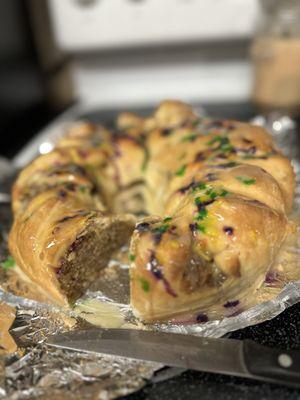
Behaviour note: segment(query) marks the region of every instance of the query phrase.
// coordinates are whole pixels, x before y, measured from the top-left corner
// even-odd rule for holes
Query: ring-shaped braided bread
[[[23,272],[44,291],[52,302],[63,304],[80,297],[107,264],[112,252],[130,240],[131,303],[136,314],[145,321],[163,320],[180,314],[197,310],[207,310],[221,302],[230,302],[261,285],[284,240],[291,229],[287,216],[292,208],[295,184],[294,172],[289,160],[278,150],[269,134],[262,128],[234,121],[199,118],[188,105],[177,101],[164,101],[152,116],[144,119],[127,112],[118,117],[117,128],[113,130],[87,123],[76,123],[50,153],[37,158],[21,172],[13,188],[14,223],[9,238],[10,251]]]

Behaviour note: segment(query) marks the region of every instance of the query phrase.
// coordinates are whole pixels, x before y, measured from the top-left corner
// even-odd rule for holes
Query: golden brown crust
[[[84,259],[84,248],[95,249],[107,238],[106,231],[123,232],[125,237],[130,236],[133,220],[125,213],[156,215],[139,221],[131,241],[131,303],[136,313],[146,321],[162,319],[184,312],[198,309],[205,310],[222,301],[231,301],[261,284],[289,229],[289,223],[286,216],[292,208],[295,184],[294,172],[289,161],[279,152],[270,136],[264,129],[235,121],[198,118],[189,105],[171,100],[162,103],[151,117],[143,118],[130,113],[122,113],[117,120],[117,132],[87,123],[76,124],[51,153],[38,158],[20,174],[13,191],[13,204],[15,220],[10,237],[10,249],[22,269],[59,302],[72,295],[68,280],[75,276],[82,265],[82,274],[86,274],[84,266],[90,263]],[[66,256],[83,236],[77,253],[65,262]],[[95,233],[94,227],[103,221],[107,224]],[[60,268],[65,280],[53,272]],[[86,286],[83,280],[75,287]],[[67,217],[62,229],[60,221]],[[113,234],[117,246],[121,244]]]
[[[15,317],[15,309],[11,307],[4,303],[0,302],[0,355],[4,355],[16,352],[17,350],[17,346],[15,342],[9,333],[9,330],[14,321]]]

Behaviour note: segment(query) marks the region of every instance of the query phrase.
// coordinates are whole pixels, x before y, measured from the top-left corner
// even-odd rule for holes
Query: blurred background
[[[25,0],[0,0],[0,154],[9,157],[13,156],[34,134],[74,104],[83,104],[85,109],[104,111],[124,108],[145,109],[150,108],[165,98],[177,98],[198,105],[203,105],[210,114],[243,119],[247,119],[259,112],[264,113],[274,110],[282,110],[289,115],[298,116],[300,107],[300,0]]]

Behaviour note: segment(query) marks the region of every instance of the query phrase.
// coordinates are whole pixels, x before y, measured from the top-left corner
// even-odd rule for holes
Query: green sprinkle
[[[257,157],[251,154],[245,154],[247,155],[243,155],[242,158],[243,159],[247,160],[256,159]]]
[[[202,182],[199,182],[197,186],[197,189],[202,190],[206,189],[207,188],[207,184]]]
[[[218,194],[214,191],[211,190],[209,194],[208,194],[211,199],[213,200],[218,197]]]
[[[80,192],[83,193],[85,193],[87,189],[87,187],[83,185],[81,185],[78,187]]]
[[[131,253],[128,254],[129,261],[133,262],[134,260],[135,262],[136,256]]]
[[[150,290],[150,284],[147,280],[143,278],[139,278],[139,280],[141,284],[142,290],[146,292],[149,292]]]
[[[219,196],[224,197],[228,195],[230,193],[225,189],[224,189],[220,192]]]
[[[169,222],[172,220],[172,219],[173,218],[168,216],[164,218],[163,221],[164,223]]]
[[[216,193],[212,188],[210,188],[204,193],[207,195],[212,199],[214,200],[218,195],[217,191]]]
[[[181,142],[191,142],[195,140],[198,136],[198,134],[196,133],[191,133],[191,134],[184,136],[181,140]]]
[[[158,233],[162,233],[162,234],[164,233],[170,228],[170,224],[163,224],[163,225],[154,229],[154,231]]]
[[[196,224],[197,231],[198,230],[202,232],[202,233],[206,233],[206,229],[204,225],[202,224]]]
[[[175,173],[176,176],[184,176],[186,169],[186,165],[182,165]]]
[[[227,137],[221,136],[217,135],[219,136],[216,136],[207,143],[208,145],[212,145],[216,143],[218,143],[220,144],[218,148],[217,149],[222,151],[223,152],[231,152],[234,148],[230,143],[228,138]]]
[[[11,268],[15,267],[16,264],[14,259],[12,258],[14,257],[8,256],[6,260],[1,263],[2,267],[6,270],[7,270]]]
[[[146,171],[148,164],[150,156],[148,149],[145,146],[144,151],[144,159],[141,167],[141,171],[144,172]]]
[[[197,187],[201,190],[203,190],[207,188],[207,184],[203,183],[199,183]]]
[[[200,205],[202,202],[200,197],[196,197],[194,201],[196,205]]]
[[[196,187],[194,187],[192,191],[195,192],[198,190],[205,190],[207,188],[207,184],[200,182],[199,182]]]
[[[236,179],[246,185],[251,185],[256,183],[256,179],[255,178],[251,178],[242,176],[237,176]]]
[[[218,142],[222,142],[223,138],[223,137],[218,135],[216,136],[206,143],[209,145],[212,145]]]
[[[202,220],[207,217],[208,213],[206,209],[204,208],[202,209],[198,212],[198,213],[196,217],[197,220]]]
[[[205,195],[207,195],[210,199],[214,200],[219,197],[224,197],[228,195],[230,193],[225,189],[214,189],[210,187],[211,188],[207,188],[207,185],[203,184],[203,186],[201,186],[201,189],[208,189],[205,191]],[[196,197],[194,201],[196,205],[199,205],[204,202],[201,199],[201,197]]]
[[[251,185],[255,183],[256,183],[256,179],[254,178],[249,178],[242,176],[238,176],[235,178],[244,184],[247,185]]]
[[[228,143],[220,146],[220,150],[224,152],[230,152],[235,148],[230,144]]]

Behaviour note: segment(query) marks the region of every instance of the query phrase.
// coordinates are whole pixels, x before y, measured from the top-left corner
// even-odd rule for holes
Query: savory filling
[[[66,293],[68,298],[71,302],[83,295],[86,290],[101,274],[102,269],[106,267],[113,251],[114,251],[127,242],[133,230],[133,226],[116,222],[105,228],[100,220],[98,223],[93,223],[85,232],[78,236],[74,243],[70,246],[65,256],[61,261],[58,269],[56,269],[56,273],[61,289]]]

